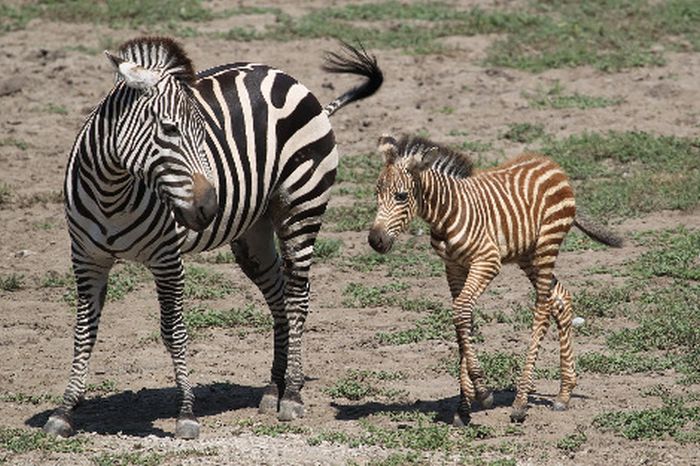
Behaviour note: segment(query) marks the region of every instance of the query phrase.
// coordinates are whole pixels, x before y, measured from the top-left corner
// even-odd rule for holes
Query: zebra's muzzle
[[[383,228],[378,227],[374,226],[370,231],[368,237],[368,242],[371,247],[377,252],[383,254],[389,251],[393,244],[393,238],[387,234]]]
[[[211,224],[218,211],[218,202],[215,188],[212,185],[203,175],[196,173],[192,176],[193,187],[192,191],[193,193],[191,205],[185,206],[173,206],[173,212],[177,223],[190,229],[198,232],[203,230]]]

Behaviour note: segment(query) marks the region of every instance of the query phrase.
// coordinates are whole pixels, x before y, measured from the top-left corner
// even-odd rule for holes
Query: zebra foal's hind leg
[[[72,423],[72,413],[74,408],[83,398],[85,391],[89,359],[93,350],[97,335],[99,320],[106,296],[108,275],[114,260],[110,258],[103,258],[99,260],[87,256],[77,250],[74,243],[72,256],[73,268],[76,282],[77,298],[77,309],[76,322],[74,330],[74,352],[70,378],[66,389],[64,393],[62,405],[52,413],[43,428],[45,432],[64,437],[72,435],[74,431]]]
[[[196,439],[199,434],[199,424],[193,413],[194,394],[189,379],[186,361],[187,331],[182,317],[184,278],[184,269],[178,252],[161,259],[158,263],[149,264],[149,268],[154,276],[159,303],[161,320],[160,325],[161,337],[173,361],[176,384],[181,394],[182,400],[176,424],[176,437],[186,439]]]
[[[556,411],[562,411],[567,409],[571,394],[576,385],[576,377],[573,354],[571,332],[573,314],[572,307],[572,299],[570,294],[557,279],[553,277],[551,292],[552,306],[552,313],[555,319],[558,330],[560,342],[560,363],[561,381],[559,393],[555,399],[552,408]]]
[[[284,393],[285,385],[284,380],[287,363],[288,336],[289,326],[284,307],[284,282],[280,258],[275,246],[273,226],[267,215],[252,225],[244,234],[231,243],[231,248],[238,264],[246,276],[254,282],[265,298],[273,317],[274,325],[274,357],[271,372],[271,382],[265,389],[259,407],[259,412],[263,414],[273,414],[277,413],[280,394]]]

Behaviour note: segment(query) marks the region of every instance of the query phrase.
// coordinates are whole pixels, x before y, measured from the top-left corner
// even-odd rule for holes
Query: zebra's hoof
[[[279,421],[291,421],[295,419],[304,417],[305,412],[303,402],[299,393],[300,392],[291,392],[287,389],[280,402],[280,406],[278,416]]]
[[[200,430],[199,424],[194,416],[184,416],[177,419],[176,430],[175,434],[176,438],[189,440],[198,438]]]
[[[568,408],[568,403],[566,403],[560,400],[554,400],[552,407],[553,412],[554,411],[566,411]]]
[[[477,397],[477,400],[484,409],[489,409],[493,407],[494,401],[494,397],[492,391],[488,390],[487,391],[480,394],[481,395]]]
[[[511,421],[513,422],[522,423],[526,418],[527,412],[527,408],[528,407],[525,406],[521,407],[513,407],[510,416]]]
[[[267,386],[264,391],[262,398],[259,405],[258,412],[261,414],[269,415],[277,413],[279,401],[279,391],[277,385],[273,383]]]
[[[464,427],[468,425],[469,425],[471,418],[470,420],[470,415],[467,413],[460,413],[458,410],[454,415],[452,423],[454,427]]]
[[[70,437],[75,433],[69,417],[63,412],[57,411],[51,415],[43,427],[44,432],[61,437]]]

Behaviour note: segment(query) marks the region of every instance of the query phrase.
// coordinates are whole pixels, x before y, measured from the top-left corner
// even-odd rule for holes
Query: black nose
[[[376,251],[380,253],[385,253],[389,251],[392,245],[392,241],[391,239],[382,228],[374,227],[370,230],[368,237],[368,242],[371,247]]]

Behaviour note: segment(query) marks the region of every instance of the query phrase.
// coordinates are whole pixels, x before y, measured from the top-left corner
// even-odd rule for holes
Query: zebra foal
[[[422,138],[404,136],[398,140],[386,135],[379,139],[379,148],[385,163],[376,185],[378,210],[368,238],[369,243],[379,254],[388,252],[396,238],[417,215],[430,224],[431,244],[445,264],[447,279],[453,301],[453,317],[460,353],[460,401],[454,417],[455,426],[469,423],[471,402],[475,400],[488,408],[493,404],[493,396],[484,383],[484,374],[477,359],[472,336],[472,314],[476,301],[500,270],[503,263],[517,263],[534,286],[536,297],[531,338],[511,414],[512,421],[523,421],[526,416],[528,393],[533,389],[533,371],[540,343],[547,330],[550,317],[554,318],[559,332],[560,348],[561,385],[553,406],[555,410],[567,410],[571,392],[576,385],[571,338],[572,307],[570,294],[556,278],[553,272],[560,245],[573,224],[593,239],[613,247],[621,247],[621,239],[599,227],[577,218],[573,191],[565,174],[555,162],[538,154],[524,154],[497,167],[476,173],[469,158],[465,155]]]
[[[77,137],[69,157],[64,184],[66,217],[71,241],[72,262],[77,286],[77,310],[72,368],[62,405],[48,418],[43,430],[62,436],[73,434],[72,411],[85,392],[88,361],[95,343],[110,270],[117,258],[145,263],[154,276],[161,315],[160,334],[173,360],[176,384],[183,395],[175,431],[179,438],[196,438],[200,427],[193,413],[194,397],[185,360],[187,335],[182,316],[184,276],[182,255],[229,245],[244,273],[255,283],[265,297],[274,319],[274,354],[269,385],[265,389],[259,408],[262,413],[276,413],[281,421],[303,416],[301,341],[309,300],[309,273],[314,245],[336,173],[338,155],[329,116],[345,105],[374,94],[384,79],[374,57],[347,45],[341,53],[328,54],[324,70],[334,73],[349,73],[366,78],[364,83],[347,91],[324,108],[307,88],[283,72],[261,64],[232,63],[197,73],[181,46],[167,37],[144,37],[125,42],[116,53],[105,52],[116,73],[116,83],[87,119]]]

